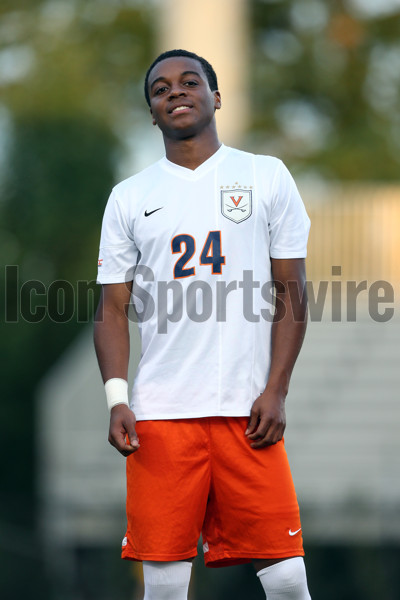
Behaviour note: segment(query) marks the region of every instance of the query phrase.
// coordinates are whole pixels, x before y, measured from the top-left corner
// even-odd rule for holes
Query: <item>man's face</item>
[[[207,78],[199,61],[185,57],[172,57],[163,60],[154,67],[150,74],[149,82],[150,107],[154,125],[157,124],[165,136],[172,139],[185,139],[195,136],[203,131],[213,120],[215,111],[221,105],[219,92],[211,92]]]

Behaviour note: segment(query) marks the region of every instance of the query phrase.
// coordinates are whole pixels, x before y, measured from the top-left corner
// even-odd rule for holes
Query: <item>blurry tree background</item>
[[[0,566],[5,598],[33,597],[53,598],[45,580],[40,547],[35,528],[34,394],[37,383],[92,315],[97,291],[90,282],[86,294],[77,295],[77,281],[91,282],[95,276],[101,218],[111,186],[124,174],[134,172],[141,125],[148,112],[143,96],[143,79],[147,66],[159,51],[154,35],[158,1],[132,0],[3,0],[0,6],[0,250],[3,272],[0,289],[2,320],[0,337],[2,394],[1,417]],[[399,180],[400,164],[400,8],[398,1],[253,0],[249,4],[251,24],[250,94],[252,123],[243,145],[252,151],[279,155],[297,176],[317,180]],[[47,291],[55,280],[65,280],[65,294],[38,295],[32,307],[31,292],[41,281]],[[356,598],[357,588],[340,591],[332,582],[332,598]],[[5,265],[19,265],[6,273]]]
[[[37,383],[74,337],[83,324],[90,322],[97,289],[89,284],[87,293],[77,295],[77,281],[92,281],[96,274],[97,253],[102,214],[124,153],[125,129],[133,130],[144,109],[142,98],[142,76],[152,56],[151,10],[142,8],[145,2],[49,1],[1,2],[0,17],[1,154],[0,251],[3,265],[18,265],[18,274],[13,269],[1,283],[1,297],[8,305],[8,321],[18,303],[18,322],[3,323],[0,337],[2,390],[1,446],[2,466],[0,509],[1,575],[4,581],[5,598],[18,598],[28,593],[33,597],[48,598],[40,547],[35,530],[36,503],[35,499],[34,396]],[[40,281],[49,292],[32,304],[29,291]],[[65,296],[50,293],[49,287],[55,280],[64,280]]]
[[[400,171],[400,3],[396,1],[343,0],[322,2],[318,0],[272,1],[255,0],[252,11],[253,57],[252,86],[251,95],[254,111],[251,140],[261,151],[284,157],[295,173],[338,180],[398,180]]]

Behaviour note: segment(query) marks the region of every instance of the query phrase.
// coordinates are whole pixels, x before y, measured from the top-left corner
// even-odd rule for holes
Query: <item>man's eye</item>
[[[159,95],[159,94],[164,92],[167,89],[166,86],[162,86],[162,87],[156,89],[155,94],[155,95]]]
[[[188,81],[184,83],[184,85],[191,86],[197,86],[198,84],[198,82],[196,81],[191,81],[193,80],[189,81]]]

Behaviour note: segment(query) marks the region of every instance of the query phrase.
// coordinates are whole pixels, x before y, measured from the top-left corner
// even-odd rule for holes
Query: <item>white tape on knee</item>
[[[187,600],[188,589],[191,575],[192,563],[187,561],[162,562],[148,561],[143,561],[143,569],[145,589],[145,593],[144,600]]]
[[[311,600],[307,585],[307,581],[304,561],[302,557],[296,557],[284,560],[264,569],[260,570],[257,574],[267,596],[268,600]]]

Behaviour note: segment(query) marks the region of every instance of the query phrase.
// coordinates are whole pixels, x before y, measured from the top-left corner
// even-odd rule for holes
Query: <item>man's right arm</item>
[[[94,335],[95,347],[100,369],[104,383],[110,379],[119,378],[127,381],[130,345],[129,340],[129,332],[128,309],[131,295],[132,281],[127,283],[107,284],[103,285],[101,296],[95,318]],[[135,427],[136,420],[134,414],[126,404],[118,404],[111,409],[109,435],[109,441],[122,455],[127,456],[139,449],[139,441],[136,434]]]

